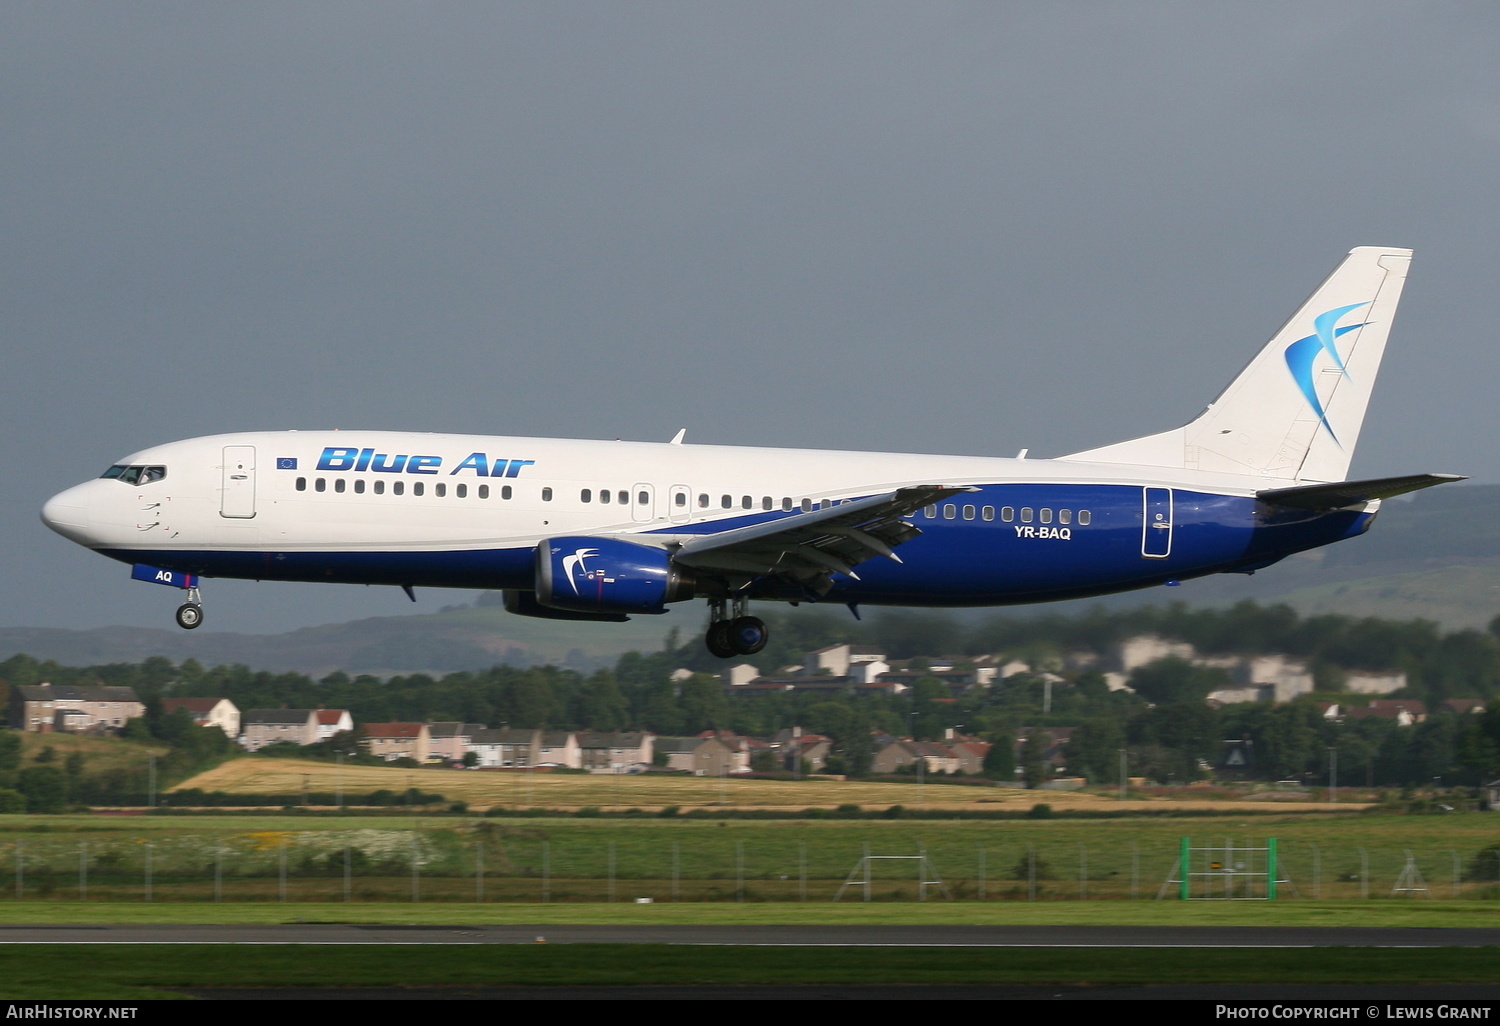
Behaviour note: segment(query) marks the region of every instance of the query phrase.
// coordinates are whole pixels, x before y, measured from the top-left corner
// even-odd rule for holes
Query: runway
[[[596,926],[586,925],[416,926],[314,923],[270,925],[0,925],[0,944],[234,944],[257,945],[618,944],[741,946],[1120,948],[1220,948],[1231,949],[1344,947],[1423,948],[1500,946],[1500,928],[1236,927],[1119,926],[821,925],[708,925]]]

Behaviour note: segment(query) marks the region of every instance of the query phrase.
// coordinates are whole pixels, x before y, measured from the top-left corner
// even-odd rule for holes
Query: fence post
[[[80,900],[87,900],[87,852],[88,848],[87,841],[80,842],[80,861],[79,865],[80,869]]]
[[[484,899],[484,867],[483,863],[484,855],[483,841],[479,839],[476,843],[476,902],[482,903]]]
[[[152,856],[153,846],[149,841],[146,845],[145,858],[145,894],[144,899],[147,903],[152,901]]]

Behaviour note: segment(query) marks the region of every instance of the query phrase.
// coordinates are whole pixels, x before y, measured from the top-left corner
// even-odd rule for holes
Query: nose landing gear
[[[201,606],[201,596],[197,587],[188,588],[187,602],[177,608],[175,618],[179,627],[190,630],[196,628],[201,625],[203,618]]]
[[[705,638],[706,646],[713,655],[719,658],[752,655],[763,650],[769,639],[769,632],[763,621],[756,617],[748,615],[748,599],[743,596],[735,596],[733,600],[732,615],[726,615],[726,600],[717,598],[709,600],[711,622]]]

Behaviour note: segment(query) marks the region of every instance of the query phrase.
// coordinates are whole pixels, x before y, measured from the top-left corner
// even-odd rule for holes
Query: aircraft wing
[[[692,538],[681,545],[674,555],[675,562],[703,571],[723,573],[740,577],[786,576],[822,592],[827,590],[829,574],[838,573],[858,579],[853,567],[878,555],[901,562],[892,549],[922,532],[904,519],[923,507],[977,489],[967,486],[909,486],[889,493],[833,505],[765,523]]]
[[[1316,510],[1333,510],[1390,497],[1438,485],[1468,479],[1464,476],[1452,474],[1423,474],[1401,477],[1332,483],[1263,490],[1256,493],[1258,499],[1279,505]]]

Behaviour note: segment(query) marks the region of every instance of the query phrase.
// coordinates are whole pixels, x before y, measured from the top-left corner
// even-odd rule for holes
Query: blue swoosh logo
[[[1338,351],[1335,339],[1364,326],[1370,322],[1336,327],[1337,321],[1347,313],[1369,304],[1364,302],[1329,310],[1315,317],[1313,323],[1314,333],[1292,342],[1285,351],[1286,363],[1297,386],[1325,429],[1336,444],[1342,446],[1327,420],[1326,412],[1316,393],[1313,368],[1319,353],[1326,353],[1345,378],[1349,376],[1343,360]]]

